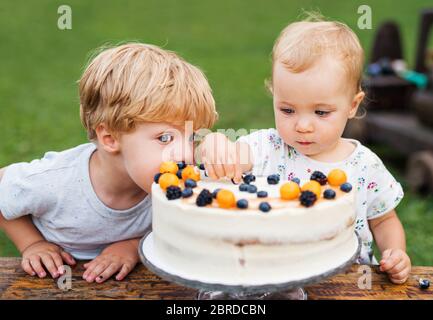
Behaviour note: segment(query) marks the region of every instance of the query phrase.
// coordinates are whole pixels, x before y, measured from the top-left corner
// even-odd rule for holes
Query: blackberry
[[[311,176],[310,179],[310,180],[314,180],[320,183],[320,185],[325,185],[327,182],[327,178],[325,174],[324,174],[320,171],[314,171]]]
[[[280,178],[278,174],[272,174],[268,176],[267,179],[268,184],[274,185],[279,183]]]
[[[197,184],[195,180],[191,179],[186,179],[184,183],[186,188],[193,188],[197,187]]]
[[[243,209],[244,209],[248,208],[248,201],[245,199],[241,199],[239,200],[238,200],[236,204],[238,208]]]
[[[256,178],[253,174],[248,174],[244,176],[243,175],[243,179],[244,183],[249,184],[252,182],[253,182],[257,179]]]
[[[154,182],[158,184],[159,179],[162,174],[160,173],[156,173],[158,174],[155,174],[154,178]]]
[[[334,199],[336,196],[336,194],[334,190],[330,189],[326,189],[323,194],[324,198],[327,199]]]
[[[217,195],[217,193],[222,189],[218,188],[216,189],[212,192],[212,197],[216,199]]]
[[[182,171],[183,170],[179,169],[176,174],[179,179],[182,179]]]
[[[264,198],[268,196],[268,193],[265,191],[258,191],[257,193],[257,197],[262,198]]]
[[[208,205],[212,203],[213,199],[212,195],[209,190],[205,189],[203,189],[199,194],[196,200],[196,205],[200,207],[202,207]]]
[[[179,170],[181,170],[185,168],[186,167],[186,163],[183,161],[178,162],[176,163],[178,167]]]
[[[201,164],[199,164],[198,168],[199,166],[199,170],[205,170],[205,167],[203,163]]]
[[[251,193],[256,193],[257,191],[257,187],[254,185],[248,185],[248,192]]]
[[[267,212],[271,210],[271,207],[269,203],[267,202],[261,202],[259,206],[259,210],[261,210],[263,212]]]
[[[185,198],[191,197],[193,195],[193,191],[192,188],[185,188],[182,192],[182,197]]]
[[[244,183],[239,185],[239,189],[241,192],[245,192],[248,191],[249,187],[249,185]]]
[[[312,206],[317,199],[317,198],[316,194],[310,191],[303,191],[300,196],[299,198],[302,205],[306,207],[308,207]]]
[[[422,289],[428,289],[430,285],[430,281],[427,279],[419,279],[419,287]]]
[[[350,183],[346,182],[347,183],[343,183],[340,187],[340,189],[344,192],[350,192],[352,189],[352,185]]]
[[[180,188],[176,186],[169,186],[166,190],[166,196],[168,200],[174,200],[179,198],[183,195],[182,194],[181,188]]]
[[[295,177],[296,178],[294,178],[290,180],[298,184],[299,186],[300,184],[300,179]]]

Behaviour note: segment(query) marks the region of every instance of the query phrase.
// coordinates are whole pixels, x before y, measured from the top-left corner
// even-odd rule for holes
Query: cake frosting
[[[335,190],[335,199],[326,199],[322,196],[311,206],[305,207],[297,200],[282,200],[280,194],[280,187],[288,181],[280,181],[276,184],[269,184],[266,177],[258,177],[253,183],[259,191],[267,191],[267,198],[258,198],[257,193],[241,192],[238,185],[234,184],[229,180],[213,180],[203,177],[198,182],[191,197],[169,200],[164,189],[157,182],[152,185],[153,220],[152,224],[154,247],[159,260],[165,265],[174,266],[178,276],[186,279],[210,283],[230,285],[263,285],[299,281],[324,274],[344,264],[354,256],[358,247],[358,240],[355,231],[355,189],[345,193],[337,186],[321,185],[321,195],[325,189]],[[205,206],[196,206],[197,196],[204,189],[211,191],[222,189],[231,191],[237,199],[247,199],[248,209],[240,209],[235,206],[230,208],[220,208],[216,200]],[[271,210],[267,213],[259,209],[259,204],[265,201],[270,205]],[[301,181],[301,186],[308,181]]]

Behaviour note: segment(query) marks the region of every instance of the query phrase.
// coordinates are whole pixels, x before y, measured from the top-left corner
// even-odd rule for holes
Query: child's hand
[[[382,260],[380,262],[380,270],[387,273],[391,281],[396,284],[401,284],[405,283],[410,273],[411,269],[411,262],[409,257],[406,252],[400,249],[388,249],[383,252],[382,256]]]
[[[63,269],[64,261],[69,265],[73,265],[76,263],[72,256],[60,247],[52,243],[45,241],[38,241],[26,248],[22,253],[22,261],[21,265],[25,272],[33,276],[37,274],[40,278],[44,278],[46,275],[44,268],[44,265],[53,278],[57,278],[66,271]]]
[[[139,260],[138,251],[138,246],[139,240],[137,239],[122,241],[114,243],[103,250],[101,254],[93,260],[88,263],[84,264],[85,271],[82,278],[88,282],[92,282],[96,280],[96,282],[101,283],[110,278],[114,273],[118,272],[115,280],[123,280],[130,271],[132,271]]]
[[[206,171],[211,178],[216,179],[226,177],[232,179],[237,183],[241,182],[243,172],[248,171],[252,168],[249,146],[246,144],[230,141],[223,133],[211,133],[206,136],[203,142],[200,146],[200,152],[201,161],[205,166]]]

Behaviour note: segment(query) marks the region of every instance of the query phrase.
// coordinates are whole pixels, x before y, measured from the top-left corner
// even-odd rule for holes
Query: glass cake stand
[[[360,240],[358,236],[358,246],[356,252],[351,258],[341,265],[327,272],[308,278],[296,281],[273,284],[257,285],[230,285],[214,283],[209,283],[185,278],[176,274],[176,270],[171,266],[164,265],[158,258],[154,249],[153,236],[151,231],[148,231],[139,243],[139,253],[142,263],[150,270],[165,280],[195,289],[199,290],[196,298],[200,300],[302,300],[307,300],[307,294],[303,287],[323,280],[336,274],[343,272],[354,263],[359,254],[361,246]]]

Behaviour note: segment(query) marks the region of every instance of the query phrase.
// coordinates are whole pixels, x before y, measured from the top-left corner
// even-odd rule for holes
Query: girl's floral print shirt
[[[254,164],[253,169],[253,174],[259,176],[265,176],[278,173],[282,179],[290,180],[296,177],[302,180],[309,180],[312,173],[317,170],[322,172],[326,175],[333,169],[340,169],[345,171],[349,181],[357,192],[356,201],[357,218],[355,227],[362,244],[360,255],[357,262],[363,264],[378,264],[373,254],[373,236],[369,228],[368,220],[374,219],[386,214],[398,205],[404,194],[401,186],[390,173],[377,155],[356,140],[350,139],[344,139],[354,144],[356,148],[351,155],[341,162],[323,162],[312,159],[298,152],[293,147],[286,145],[275,129],[263,129],[241,137],[238,141],[248,143],[252,151]]]

